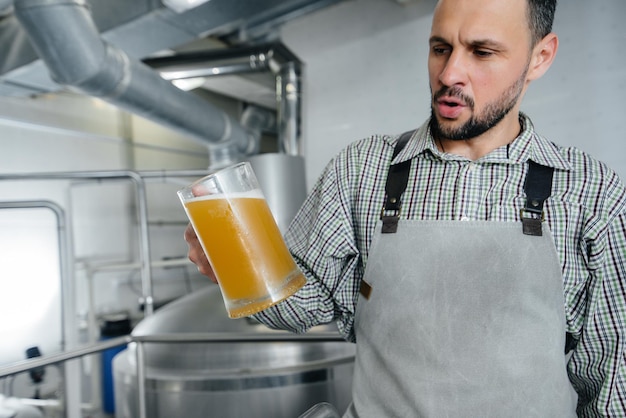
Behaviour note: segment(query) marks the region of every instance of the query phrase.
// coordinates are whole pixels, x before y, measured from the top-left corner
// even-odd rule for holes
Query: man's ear
[[[556,55],[559,41],[557,35],[553,33],[550,33],[543,38],[533,49],[533,53],[531,60],[527,77],[528,81],[535,80],[543,76],[550,67]]]

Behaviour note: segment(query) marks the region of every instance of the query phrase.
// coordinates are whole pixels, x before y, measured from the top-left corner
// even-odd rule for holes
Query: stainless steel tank
[[[306,197],[307,193],[305,174],[305,163],[303,157],[276,153],[266,153],[249,157],[248,159],[255,173],[259,183],[280,230],[285,233],[291,221],[295,216]]]
[[[351,385],[355,349],[353,344],[342,342],[291,342],[245,343],[145,343],[146,383],[146,400],[147,416],[151,418],[197,417],[242,418],[296,418],[317,403],[329,402],[340,411],[345,410],[351,399]],[[249,319],[229,319],[225,311],[218,286],[209,286],[169,304],[138,324],[131,334],[139,336],[174,333],[197,332],[268,333],[268,328]],[[136,348],[133,342],[127,350],[116,356],[113,363],[116,411],[116,418],[133,418],[138,416],[138,393],[136,371]],[[334,331],[333,327],[319,327],[311,332]]]

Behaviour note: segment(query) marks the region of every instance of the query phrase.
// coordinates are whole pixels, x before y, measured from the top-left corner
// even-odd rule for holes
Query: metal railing
[[[112,170],[110,171],[64,172],[11,174],[0,174],[0,181],[39,180],[92,180],[96,181],[111,180],[130,180],[135,187],[139,227],[139,261],[141,265],[141,274],[142,290],[145,306],[146,315],[152,315],[154,305],[151,274],[150,255],[150,246],[148,228],[148,215],[145,179],[159,179],[163,181],[178,177],[199,177],[207,174],[208,170],[166,171],[139,172],[126,170]]]
[[[109,170],[105,171],[22,173],[0,174],[0,181],[61,181],[84,180],[98,182],[128,180],[134,185],[138,225],[138,262],[141,279],[141,290],[145,316],[152,315],[154,308],[149,234],[146,180],[166,182],[176,178],[185,177],[197,178],[206,175],[210,170],[151,171],[141,172],[125,170]],[[78,343],[76,336],[77,325],[74,319],[76,308],[74,278],[75,263],[72,236],[72,220],[60,204],[47,200],[1,201],[0,209],[11,209],[41,207],[49,208],[55,212],[59,229],[59,249],[61,284],[62,304],[61,308],[62,324],[61,350],[75,347]],[[78,418],[80,403],[72,390],[72,381],[79,379],[77,368],[69,362],[63,370],[65,385],[65,405],[67,418]]]
[[[0,378],[27,372],[33,369],[61,363],[86,356],[100,353],[108,349],[122,346],[132,343],[136,343],[136,349],[137,381],[139,414],[138,418],[147,418],[146,376],[147,372],[145,349],[144,345],[151,343],[265,343],[288,342],[308,343],[331,342],[346,342],[338,333],[320,332],[301,335],[275,332],[238,334],[223,332],[219,333],[196,333],[160,334],[141,336],[130,335],[113,338],[56,354],[48,355],[29,360],[21,361],[0,369]]]

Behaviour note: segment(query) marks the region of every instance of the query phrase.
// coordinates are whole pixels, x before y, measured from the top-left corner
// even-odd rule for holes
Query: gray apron
[[[545,227],[542,236],[523,235],[520,222],[405,221],[400,220],[396,234],[381,234],[379,225],[374,237],[364,279],[372,287],[368,300],[362,294],[357,305],[355,324],[357,350],[353,388],[353,404],[344,417],[560,417],[575,417],[576,396],[568,380],[564,353],[565,337],[565,320],[562,274],[550,232]]]
[[[551,233],[543,221],[543,202],[551,194],[552,170],[530,160],[525,186],[527,201],[521,213],[521,222],[400,220],[401,195],[406,187],[411,160],[390,166],[386,187],[386,200],[382,220],[376,227],[355,313],[355,331],[357,346],[353,387],[353,401],[344,418],[418,417],[523,417],[562,418],[575,417],[577,397],[567,377],[565,353],[566,328],[562,274]],[[411,137],[410,131],[401,136],[394,152],[394,158]]]

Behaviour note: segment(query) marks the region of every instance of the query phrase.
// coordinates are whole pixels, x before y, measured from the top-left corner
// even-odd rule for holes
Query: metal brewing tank
[[[249,157],[248,159],[254,171],[264,195],[280,230],[285,233],[291,221],[295,216],[306,197],[307,192],[305,174],[304,157],[275,153],[266,153]]]
[[[154,418],[184,417],[189,418],[242,418],[296,418],[317,403],[329,402],[342,412],[350,402],[355,345],[344,342],[291,342],[247,343],[145,343],[147,416]],[[208,286],[167,305],[139,323],[133,330],[132,335],[148,335],[191,332],[224,332],[241,333],[274,332],[248,318],[228,319],[218,286]],[[138,416],[138,397],[135,343],[131,343],[128,349],[116,356],[113,362],[116,414],[116,418],[132,418]],[[337,330],[333,326],[315,328],[312,332]]]

